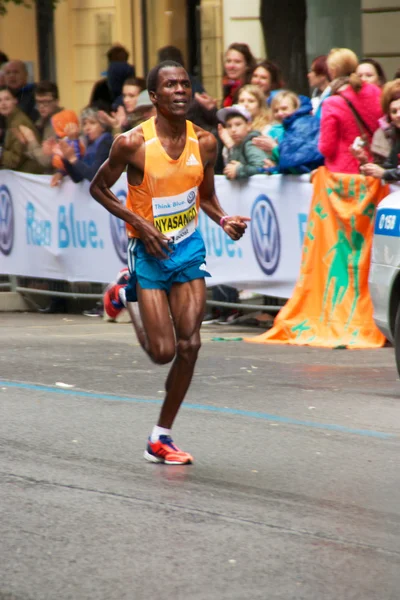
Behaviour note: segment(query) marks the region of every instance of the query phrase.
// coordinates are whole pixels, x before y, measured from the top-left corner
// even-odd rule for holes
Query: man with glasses
[[[28,156],[34,159],[49,173],[53,173],[52,162],[52,147],[46,148],[46,141],[57,138],[51,122],[52,116],[62,110],[59,104],[59,96],[57,84],[47,81],[37,83],[35,90],[35,103],[39,116],[35,124],[39,134],[39,142],[31,131],[23,126],[19,128],[19,133],[20,141],[26,145],[26,152]]]
[[[51,117],[56,113],[62,110],[59,105],[59,94],[57,85],[55,83],[48,81],[37,83],[35,90],[35,104],[39,114],[39,118],[35,123],[38,129],[42,139],[46,139],[52,135],[54,136],[54,132],[49,130],[51,126]]]

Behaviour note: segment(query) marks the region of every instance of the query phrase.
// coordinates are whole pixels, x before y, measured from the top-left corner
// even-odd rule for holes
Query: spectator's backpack
[[[312,106],[310,99],[304,96],[300,96],[301,102],[300,108],[294,113],[283,121],[285,132],[284,136],[279,146],[279,172],[286,174],[298,174],[310,172],[323,164],[324,158],[318,149],[318,143],[320,123],[319,119],[311,114]]]

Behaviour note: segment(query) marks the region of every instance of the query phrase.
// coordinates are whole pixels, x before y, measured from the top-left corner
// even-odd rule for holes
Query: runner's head
[[[188,111],[192,95],[191,83],[188,75],[186,71],[179,63],[172,61],[164,61],[152,69],[148,76],[147,83],[147,87],[151,100],[158,112],[171,119],[180,119],[185,118]]]

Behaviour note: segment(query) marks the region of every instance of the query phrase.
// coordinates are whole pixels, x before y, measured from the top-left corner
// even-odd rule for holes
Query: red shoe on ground
[[[127,285],[129,278],[129,272],[128,268],[123,268],[119,273],[116,281],[110,284],[107,288],[104,294],[103,301],[104,307],[104,311],[109,319],[115,320],[121,312],[125,307],[120,298],[119,291]]]
[[[193,457],[189,454],[179,449],[174,443],[171,437],[167,435],[161,435],[158,441],[152,443],[149,437],[147,447],[144,453],[144,458],[149,461],[155,463],[163,463],[169,465],[184,465],[193,463]]]

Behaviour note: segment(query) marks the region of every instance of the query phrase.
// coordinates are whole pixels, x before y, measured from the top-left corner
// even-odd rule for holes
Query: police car
[[[400,376],[400,191],[394,191],[382,200],[376,211],[369,283],[370,291],[374,308],[374,319],[377,326],[390,342],[394,344],[397,369]]]

